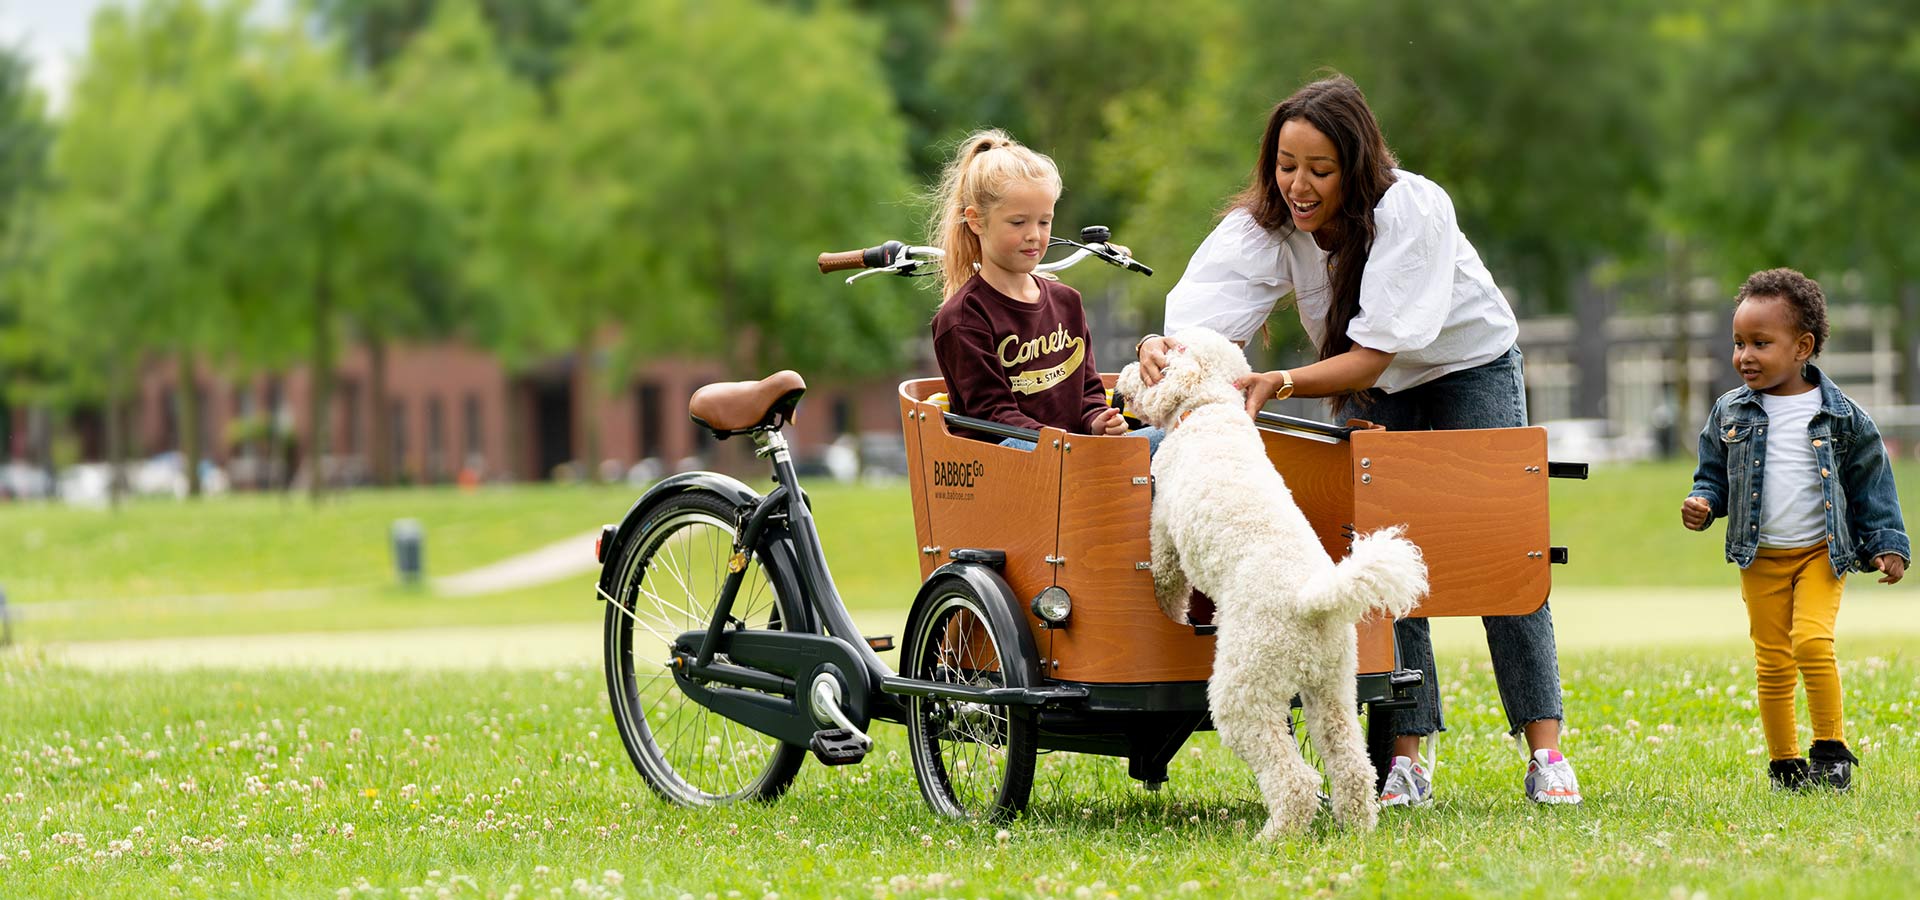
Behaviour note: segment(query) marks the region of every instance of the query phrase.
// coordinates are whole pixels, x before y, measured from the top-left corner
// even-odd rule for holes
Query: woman
[[[1393,430],[1509,427],[1527,424],[1516,317],[1459,227],[1446,191],[1423,177],[1400,170],[1362,93],[1350,79],[1339,76],[1311,83],[1273,109],[1250,183],[1198,250],[1167,302],[1166,329],[1205,326],[1243,343],[1260,330],[1277,302],[1293,293],[1302,324],[1320,352],[1318,362],[1290,370],[1256,373],[1242,382],[1250,415],[1271,399],[1326,397],[1338,419],[1365,418]],[[1531,615],[1483,618],[1495,673],[1513,734],[1524,733],[1532,751],[1523,785],[1527,798],[1544,803],[1580,803],[1581,797],[1571,764],[1558,750],[1563,716],[1551,613],[1545,604]],[[1438,683],[1426,619],[1407,619],[1395,623],[1402,660],[1426,673],[1414,708],[1396,714],[1394,756],[1380,799],[1387,806],[1424,804],[1433,797],[1429,772],[1417,762],[1420,738],[1444,729],[1438,702]],[[1172,340],[1151,334],[1138,347],[1144,379],[1157,381]]]

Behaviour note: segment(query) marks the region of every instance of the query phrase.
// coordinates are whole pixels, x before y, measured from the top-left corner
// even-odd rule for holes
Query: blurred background
[[[1450,190],[1465,229],[1522,317],[1532,420],[1550,424],[1556,457],[1601,462],[1689,453],[1711,399],[1736,382],[1726,358],[1732,292],[1751,270],[1789,264],[1823,281],[1835,314],[1825,369],[1875,414],[1897,453],[1920,446],[1920,242],[1911,238],[1920,182],[1920,2],[1426,0],[1052,4],[948,0],[777,2],[735,0],[273,0],[267,2],[0,0],[0,496],[108,504],[127,494],[335,490],[370,485],[576,480],[645,482],[681,468],[743,466],[690,425],[683,402],[697,385],[797,367],[813,386],[794,438],[814,473],[852,480],[902,468],[893,385],[933,370],[926,324],[938,300],[931,284],[881,278],[850,287],[813,269],[816,253],[924,237],[925,188],[958,139],[975,126],[1000,126],[1059,161],[1066,182],[1057,233],[1102,223],[1159,272],[1150,279],[1084,266],[1066,277],[1087,295],[1102,370],[1117,370],[1140,333],[1158,329],[1164,295],[1249,169],[1267,110],[1325,66],[1350,74],[1366,91],[1402,163]],[[1279,366],[1310,354],[1292,311],[1278,313],[1265,363]]]

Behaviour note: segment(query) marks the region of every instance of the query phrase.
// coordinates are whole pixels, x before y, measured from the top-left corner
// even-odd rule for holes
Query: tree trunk
[[[1899,340],[1900,355],[1904,372],[1902,402],[1906,404],[1920,403],[1920,282],[1896,280],[1900,296],[1900,324],[1895,330]]]
[[[203,493],[198,464],[204,451],[200,444],[199,416],[200,410],[194,361],[191,353],[183,352],[178,356],[178,373],[176,395],[178,442],[187,480],[188,497],[198,498]]]
[[[105,397],[105,424],[109,473],[108,492],[110,507],[117,510],[124,497],[126,485],[124,476],[126,453],[125,409],[122,400],[124,386],[122,377],[117,370],[109,373]]]
[[[327,488],[324,461],[330,447],[330,419],[334,374],[333,319],[330,274],[327,270],[327,256],[323,249],[320,269],[315,287],[312,355],[310,361],[311,392],[309,410],[310,418],[307,460],[309,479],[309,497],[317,505],[323,498]]]
[[[1586,418],[1605,418],[1609,374],[1607,370],[1608,346],[1606,323],[1610,313],[1610,295],[1594,283],[1590,269],[1581,274],[1574,293],[1576,330],[1584,338],[1576,342],[1573,354],[1577,376],[1574,398],[1574,412],[1576,416]]]
[[[578,402],[573,405],[573,414],[579,424],[579,433],[582,437],[581,466],[588,481],[598,484],[601,480],[599,471],[601,430],[597,400],[600,375],[595,360],[595,341],[591,328],[581,332],[576,344]]]
[[[1690,332],[1691,290],[1690,262],[1687,245],[1683,239],[1675,238],[1669,242],[1669,269],[1668,282],[1675,322],[1673,352],[1673,376],[1675,388],[1667,422],[1657,423],[1665,432],[1659,438],[1663,458],[1679,453],[1686,444],[1681,438],[1690,431],[1694,416],[1691,377],[1691,336]]]
[[[371,419],[369,431],[369,455],[374,483],[381,486],[390,486],[394,481],[394,461],[392,455],[391,421],[388,408],[387,389],[387,345],[382,335],[370,333],[365,336],[369,360],[369,412]]]

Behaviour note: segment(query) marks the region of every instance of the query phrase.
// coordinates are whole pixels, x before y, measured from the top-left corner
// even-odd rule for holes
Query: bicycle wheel
[[[667,666],[672,643],[681,633],[707,627],[727,576],[737,526],[734,505],[717,495],[696,491],[672,497],[653,512],[623,553],[613,602],[606,603],[605,662],[609,696],[619,734],[633,762],[649,786],[668,801],[683,806],[721,805],[744,800],[773,801],[791,785],[806,751],[740,725],[696,702],[682,691]],[[780,630],[802,619],[791,609],[799,591],[789,574],[756,555],[750,558],[732,611],[735,627]]]
[[[952,818],[1005,820],[1025,809],[1032,786],[1037,750],[1037,725],[1030,709],[915,696],[908,703],[907,728],[916,780],[927,803],[938,813]],[[909,678],[987,688],[1029,685],[1032,680],[1011,669],[1018,655],[1016,636],[996,631],[982,599],[963,578],[944,578],[910,616],[902,665]]]

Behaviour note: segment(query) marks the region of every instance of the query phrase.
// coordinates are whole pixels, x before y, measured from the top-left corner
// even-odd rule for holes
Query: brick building
[[[637,462],[652,458],[663,472],[699,465],[714,441],[687,418],[685,401],[702,383],[748,377],[746,373],[725,373],[712,361],[665,358],[648,361],[617,392],[596,385],[591,410],[582,407],[584,369],[571,356],[551,359],[518,373],[507,371],[490,353],[455,342],[391,347],[387,353],[387,432],[401,480],[416,483],[450,482],[466,467],[485,480],[542,480],[571,463],[577,473],[587,444],[590,415],[599,427],[598,466],[604,476],[621,477]],[[311,380],[305,371],[236,380],[204,365],[196,377],[203,456],[225,469],[236,486],[257,486],[283,477],[284,468],[271,462],[261,427],[270,420],[304,444],[310,431]],[[797,423],[788,431],[800,458],[814,456],[840,435],[870,431],[897,434],[894,378],[851,383],[812,379]],[[374,427],[368,355],[363,347],[350,347],[337,368],[326,470],[329,480],[343,484],[366,483],[371,477]],[[125,409],[131,461],[180,447],[177,365],[153,365]],[[24,408],[10,409],[5,457],[22,460],[43,459],[48,427]],[[102,461],[108,456],[103,410],[75,412],[69,422],[81,460]]]

